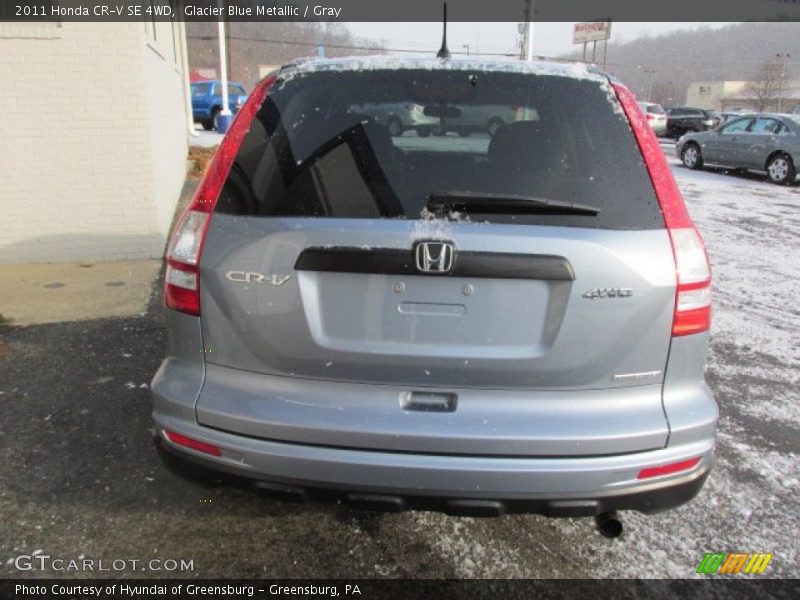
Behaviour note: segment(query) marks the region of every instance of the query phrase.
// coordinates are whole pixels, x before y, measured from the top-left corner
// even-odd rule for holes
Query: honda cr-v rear
[[[677,505],[696,495],[711,468],[717,408],[705,384],[703,370],[710,319],[710,272],[702,240],[692,224],[659,145],[629,90],[602,75],[571,64],[377,59],[316,60],[289,66],[259,84],[241,111],[176,228],[168,250],[165,294],[169,342],[168,355],[152,383],[158,442],[170,453],[254,481],[258,487],[299,495],[327,489],[357,503],[394,509],[415,506],[476,515],[521,510],[556,515],[600,514],[618,509],[653,511]],[[464,112],[505,105],[514,118],[489,134],[422,136],[411,130],[393,138],[362,106],[416,104],[444,130]]]

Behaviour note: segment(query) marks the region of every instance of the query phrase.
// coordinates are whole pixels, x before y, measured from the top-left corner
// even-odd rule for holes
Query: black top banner
[[[621,600],[645,598],[649,600],[671,600],[675,598],[776,599],[795,599],[800,591],[797,580],[742,579],[728,580],[714,578],[702,580],[408,580],[326,580],[318,579],[262,580],[244,579],[192,580],[170,579],[153,580],[133,579],[84,579],[0,580],[0,597],[4,600],[48,600],[83,599],[122,600],[126,599],[167,600],[315,599],[334,598],[353,600],[466,600],[565,599],[589,597],[595,600],[610,598]]]
[[[442,20],[442,3],[434,0],[313,0],[309,1],[231,0],[110,0],[106,1],[82,0],[0,0],[0,21],[69,22],[135,21],[140,20],[225,21],[251,21],[434,22]],[[747,21],[800,21],[800,0],[448,0],[448,20],[456,22],[523,22],[529,3],[533,10],[533,22],[578,22],[603,20],[639,22],[724,22]]]

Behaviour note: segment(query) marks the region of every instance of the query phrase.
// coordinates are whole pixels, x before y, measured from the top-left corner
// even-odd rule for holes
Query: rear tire
[[[703,165],[703,160],[699,146],[693,142],[688,142],[682,150],[681,157],[683,164],[688,168],[694,170],[701,169]]]
[[[417,128],[417,133],[419,137],[428,137],[432,134],[432,129],[428,128]]]
[[[796,176],[796,170],[792,158],[788,155],[784,153],[777,153],[769,159],[766,166],[768,176],[771,182],[780,185],[790,185],[794,183]]]
[[[208,131],[212,131],[214,128],[214,124],[212,120],[204,120],[200,122],[204,130]]]
[[[216,129],[216,122],[217,118],[221,111],[221,109],[219,108],[214,108],[211,113],[211,116],[210,125],[207,129],[209,130]]]

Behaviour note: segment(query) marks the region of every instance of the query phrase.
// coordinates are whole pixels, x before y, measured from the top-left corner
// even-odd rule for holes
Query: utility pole
[[[643,72],[649,75],[648,92],[647,97],[647,101],[650,102],[652,93],[653,76],[656,70],[653,69],[644,69]]]
[[[218,27],[220,72],[220,84],[222,88],[222,108],[216,123],[218,133],[226,133],[232,120],[232,115],[230,108],[228,89],[228,72],[226,40],[227,42],[225,22],[223,18],[219,18]],[[223,3],[220,1],[221,8]]]
[[[779,78],[778,95],[777,102],[777,111],[779,114],[782,110],[783,83],[786,73],[786,68],[788,60],[790,56],[788,53],[779,53],[775,56],[782,61],[780,73]]]
[[[470,45],[468,44],[463,44],[462,47],[466,49],[466,55],[469,56],[470,56]]]
[[[534,0],[525,0],[525,8],[524,15],[525,19],[523,43],[521,58],[526,61],[532,61],[533,57],[533,48],[534,34],[533,30],[534,14]]]

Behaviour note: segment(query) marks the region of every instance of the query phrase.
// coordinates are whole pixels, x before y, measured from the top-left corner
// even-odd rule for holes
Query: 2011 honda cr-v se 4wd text
[[[579,64],[378,58],[310,60],[288,65],[257,85],[217,152],[168,245],[165,291],[169,354],[152,382],[155,428],[161,452],[251,481],[257,488],[301,496],[330,492],[359,505],[398,510],[410,506],[478,516],[521,510],[555,516],[600,515],[625,508],[653,513],[688,501],[699,491],[711,468],[718,409],[705,383],[703,367],[710,326],[710,270],[703,242],[693,224],[658,143],[628,88]],[[420,136],[412,130],[394,137],[362,109],[382,104],[421,104],[425,115],[445,123],[481,106],[507,106],[514,117],[490,134]]]

